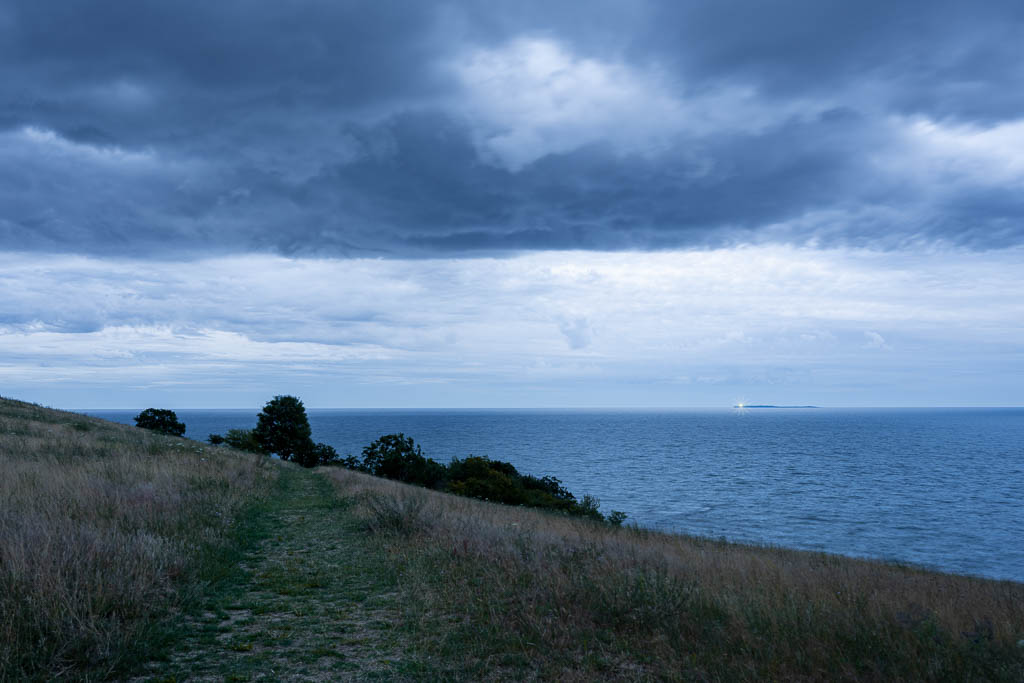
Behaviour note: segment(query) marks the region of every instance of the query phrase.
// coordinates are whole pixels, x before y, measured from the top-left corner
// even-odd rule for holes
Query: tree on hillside
[[[142,428],[173,436],[183,436],[186,430],[186,425],[179,421],[173,410],[163,409],[148,408],[139,413],[134,419],[136,426]]]
[[[295,396],[280,395],[267,402],[258,417],[258,423],[253,432],[256,441],[265,452],[275,453],[283,460],[291,461],[313,448],[311,437],[311,429],[302,401]]]

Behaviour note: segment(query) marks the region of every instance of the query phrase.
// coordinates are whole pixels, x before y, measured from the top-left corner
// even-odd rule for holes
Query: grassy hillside
[[[398,586],[407,649],[432,676],[468,679],[547,680],[932,680],[937,681],[1024,680],[1024,616],[1024,584],[963,577],[817,553],[747,546],[605,525],[438,493],[343,470],[325,471],[375,542]]]
[[[821,554],[739,545],[633,529],[449,495],[337,468],[309,471],[254,456],[0,398],[0,681],[29,679],[244,680],[909,680],[1024,680],[1024,584],[963,577]]]
[[[229,546],[238,515],[268,490],[277,470],[264,457],[207,448],[195,442],[7,399],[0,399],[0,645],[0,680],[104,677],[131,658],[148,656],[140,648],[151,642],[160,620],[188,600],[219,549]]]

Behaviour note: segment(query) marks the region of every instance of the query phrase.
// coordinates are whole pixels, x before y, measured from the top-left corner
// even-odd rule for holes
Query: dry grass
[[[180,600],[204,551],[223,542],[239,510],[269,483],[275,471],[266,458],[206,447],[184,439],[161,436],[131,427],[0,398],[0,578],[0,679],[103,676],[112,670],[152,621]]]
[[[962,577],[822,554],[738,545],[633,529],[617,529],[584,520],[474,501],[334,468],[326,469],[342,502],[303,484],[310,475],[296,471],[276,480],[295,484],[273,498],[289,535],[264,558],[267,569],[256,573],[243,595],[274,594],[252,604],[275,615],[288,607],[314,639],[283,636],[268,626],[266,638],[231,621],[227,638],[249,662],[278,661],[290,637],[289,664],[303,643],[317,641],[302,670],[320,670],[326,656],[338,675],[368,676],[371,659],[344,659],[366,644],[351,644],[337,630],[350,621],[352,605],[374,605],[374,591],[384,590],[395,621],[380,625],[380,633],[394,633],[402,656],[385,669],[397,678],[477,680],[1024,680],[1024,584]],[[279,472],[268,460],[0,398],[0,680],[104,677],[147,639],[147,627],[193,591],[202,557],[228,542],[239,514]],[[195,653],[212,672],[221,658]]]
[[[411,623],[419,624],[411,643],[447,675],[457,678],[627,679],[744,680],[1024,680],[1024,584],[958,576],[816,553],[748,546],[633,529],[614,529],[587,521],[475,501],[416,488],[344,470],[326,470],[341,495],[360,502],[355,511],[386,548],[400,573]]]

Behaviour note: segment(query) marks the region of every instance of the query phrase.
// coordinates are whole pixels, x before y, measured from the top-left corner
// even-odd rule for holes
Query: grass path
[[[398,594],[379,551],[366,543],[366,536],[347,513],[347,502],[338,499],[326,478],[292,467],[284,469],[277,489],[267,504],[242,561],[211,589],[204,610],[183,621],[176,646],[164,660],[150,663],[145,674],[135,680],[177,681],[192,680],[328,680],[405,678],[399,637],[395,630],[401,616]]]

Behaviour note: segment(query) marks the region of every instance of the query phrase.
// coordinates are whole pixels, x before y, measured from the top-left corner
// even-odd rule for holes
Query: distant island
[[[800,408],[818,408],[818,406],[810,405],[779,405],[757,404],[738,404],[732,407],[740,409],[755,408],[793,409]]]

